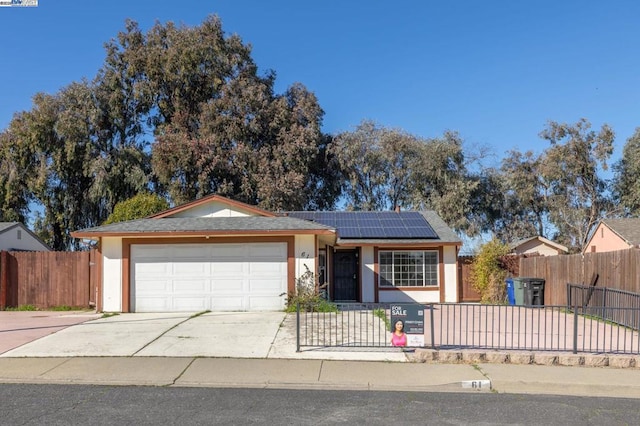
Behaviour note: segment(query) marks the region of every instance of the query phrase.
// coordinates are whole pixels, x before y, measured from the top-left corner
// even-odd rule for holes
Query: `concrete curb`
[[[422,349],[418,348],[409,357],[409,362],[446,364],[447,363],[478,364],[482,363],[499,364],[562,366],[606,367],[613,368],[640,368],[640,357],[636,355],[579,354],[546,352],[500,351],[456,350],[442,350]]]

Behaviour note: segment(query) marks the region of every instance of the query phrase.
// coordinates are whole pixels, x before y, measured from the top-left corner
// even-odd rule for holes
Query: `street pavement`
[[[20,313],[0,312],[0,383],[26,383],[224,387],[433,391],[440,392],[489,392],[527,394],[546,394],[640,398],[640,368],[627,368],[491,363],[482,361],[418,362],[415,353],[394,348],[365,349],[361,348],[337,349],[306,348],[296,353],[295,316],[279,312],[180,314],[122,314],[104,318],[96,313]]]

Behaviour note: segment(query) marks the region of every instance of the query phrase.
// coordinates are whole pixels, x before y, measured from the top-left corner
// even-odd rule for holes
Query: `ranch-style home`
[[[211,195],[146,218],[85,229],[72,233],[73,237],[97,241],[101,282],[98,291],[98,310],[109,312],[167,312],[280,310],[285,307],[286,295],[295,291],[296,281],[310,271],[333,302],[455,302],[459,301],[457,259],[462,240],[432,211],[342,212],[271,212],[217,195]]]

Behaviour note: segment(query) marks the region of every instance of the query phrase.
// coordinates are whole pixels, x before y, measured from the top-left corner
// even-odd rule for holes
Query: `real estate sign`
[[[424,306],[419,304],[391,304],[390,306],[392,327],[398,320],[402,320],[404,324],[404,330],[407,336],[407,346],[412,347],[424,347]]]

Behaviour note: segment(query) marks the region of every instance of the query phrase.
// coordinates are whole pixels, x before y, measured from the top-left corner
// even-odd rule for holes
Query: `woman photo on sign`
[[[394,325],[394,329],[391,340],[391,345],[397,347],[407,347],[407,337],[404,331],[404,322],[401,320],[397,320]]]

